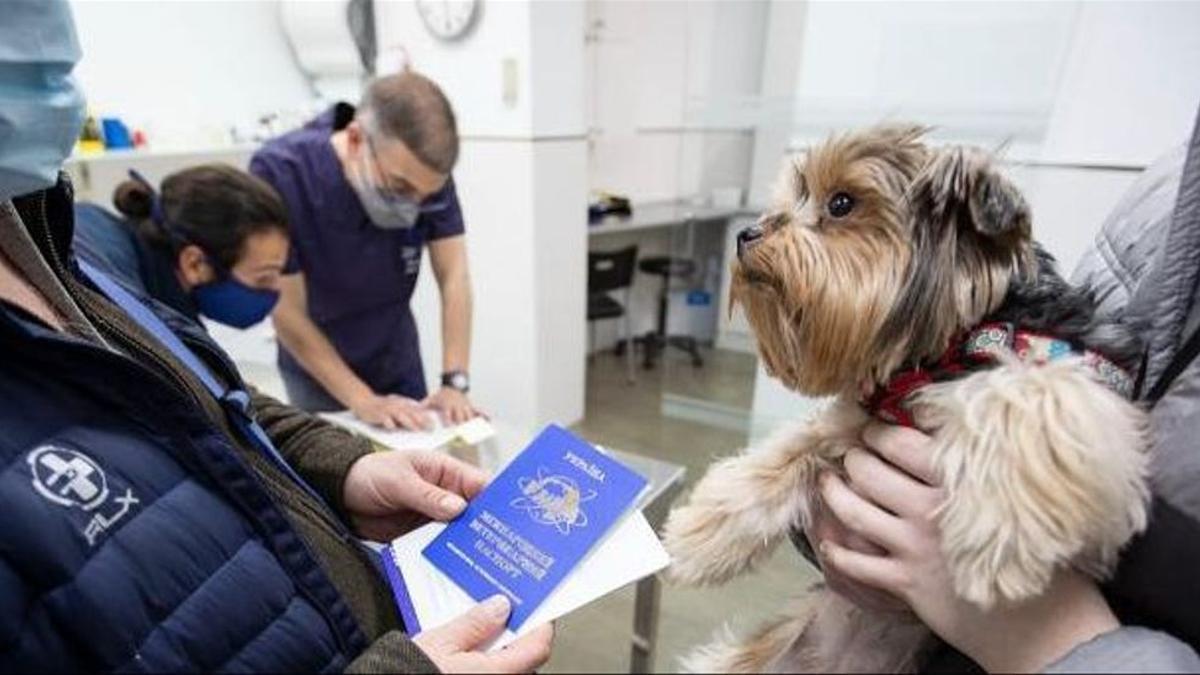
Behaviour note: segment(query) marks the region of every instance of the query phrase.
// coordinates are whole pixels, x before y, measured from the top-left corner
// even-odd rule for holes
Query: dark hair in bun
[[[113,195],[113,204],[120,213],[133,220],[149,219],[152,213],[153,195],[151,188],[139,180],[127,179],[119,184],[116,188]]]
[[[174,256],[186,245],[197,244],[217,263],[227,270],[237,264],[247,237],[272,230],[287,234],[286,210],[280,197],[270,185],[245,171],[224,164],[206,164],[186,169],[167,176],[159,194],[162,223],[153,222],[154,194],[151,188],[139,180],[129,179],[118,185],[113,196],[113,205],[135,225],[142,240]]]

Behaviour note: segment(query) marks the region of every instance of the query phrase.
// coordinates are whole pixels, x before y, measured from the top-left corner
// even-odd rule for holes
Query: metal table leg
[[[638,581],[636,589],[633,640],[631,652],[630,673],[648,673],[653,671],[658,630],[661,587],[657,574]]]
[[[657,641],[659,623],[661,592],[661,582],[656,574],[638,582],[636,588],[633,632],[630,665],[630,673],[648,673],[653,671]],[[667,517],[671,506],[681,490],[684,471],[680,468],[661,490],[644,508],[643,513],[651,526],[656,532],[660,530]]]

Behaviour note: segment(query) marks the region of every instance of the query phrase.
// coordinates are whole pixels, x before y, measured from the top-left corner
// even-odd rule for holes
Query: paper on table
[[[656,573],[669,565],[669,557],[653,530],[639,511],[626,516],[578,565],[546,599],[516,633],[506,630],[488,649],[499,649],[530,630],[567,614],[626,585]],[[403,589],[395,589],[398,596],[406,591],[408,607],[416,616],[422,630],[439,626],[459,616],[477,603],[422,555],[422,551],[445,527],[445,523],[430,523],[396,540],[384,550],[384,555],[391,554],[403,580]],[[405,599],[398,597],[403,611]]]
[[[476,444],[494,435],[495,431],[491,424],[484,418],[478,417],[457,426],[449,427],[443,426],[435,414],[430,416],[435,428],[429,431],[389,431],[366,423],[356,418],[351,411],[320,414],[324,419],[364,436],[393,449],[420,450],[435,450],[457,439],[468,444]]]

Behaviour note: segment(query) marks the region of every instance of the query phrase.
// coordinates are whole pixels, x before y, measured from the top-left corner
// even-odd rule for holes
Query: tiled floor
[[[688,468],[688,484],[694,483],[714,457],[730,454],[745,444],[745,435],[661,416],[659,411],[663,385],[661,371],[639,371],[636,385],[625,385],[622,362],[602,354],[589,366],[586,418],[574,428],[593,442],[682,464]],[[704,642],[727,621],[741,627],[752,626],[775,613],[788,597],[802,594],[815,578],[812,568],[789,546],[782,546],[759,570],[721,588],[700,590],[665,586],[662,599],[656,672],[677,672],[679,657],[692,647]],[[560,620],[554,653],[544,672],[625,672],[629,667],[634,589],[626,588]],[[699,392],[730,376],[753,378],[753,360],[748,369],[740,355],[717,354],[704,369],[690,374],[689,391]],[[680,368],[669,364],[668,386]]]
[[[677,352],[669,353],[665,373],[657,374],[661,379],[661,390],[667,393],[748,411],[752,405],[757,358],[750,354],[725,350],[704,350],[704,367],[693,367],[687,357]]]

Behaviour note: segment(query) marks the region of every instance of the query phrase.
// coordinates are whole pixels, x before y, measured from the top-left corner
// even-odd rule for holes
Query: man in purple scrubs
[[[455,119],[450,104],[436,84],[419,74],[408,72],[376,79],[367,89],[358,109],[341,102],[299,129],[269,141],[251,160],[250,171],[270,183],[281,195],[288,209],[293,247],[273,318],[280,344],[279,365],[291,403],[314,412],[350,408],[361,420],[388,428],[425,428],[434,409],[449,423],[459,423],[476,414],[467,396],[472,298],[467,264],[463,219],[451,172],[460,151]],[[409,306],[426,245],[441,294],[443,349],[442,387],[428,396],[420,354],[417,328]]]

